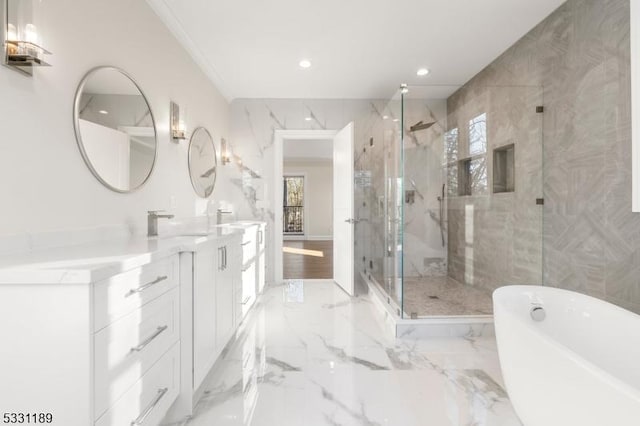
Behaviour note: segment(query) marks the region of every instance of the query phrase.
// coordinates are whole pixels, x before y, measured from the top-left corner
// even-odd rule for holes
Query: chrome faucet
[[[158,218],[165,218],[170,219],[175,216],[171,214],[158,214],[162,212],[161,210],[157,211],[148,211],[148,236],[150,237],[154,236],[158,236]]]
[[[216,221],[218,225],[223,224],[223,215],[227,215],[234,214],[232,213],[234,212],[221,209],[217,209],[216,220]]]

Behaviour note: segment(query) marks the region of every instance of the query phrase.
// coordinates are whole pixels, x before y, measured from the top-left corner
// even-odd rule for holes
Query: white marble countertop
[[[86,284],[103,280],[117,274],[181,252],[195,251],[197,247],[213,240],[227,239],[243,233],[241,229],[221,226],[208,229],[204,231],[195,231],[181,235],[155,237],[135,236],[126,239],[45,249],[3,256],[0,256],[0,285],[13,284]]]

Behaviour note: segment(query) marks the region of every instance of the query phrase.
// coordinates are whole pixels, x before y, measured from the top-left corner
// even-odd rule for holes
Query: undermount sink
[[[246,224],[230,223],[231,224],[216,225],[204,223],[192,224],[185,225],[179,222],[169,223],[159,232],[160,236],[159,237],[164,239],[184,237],[205,237],[214,236],[221,237],[235,233],[247,226]]]

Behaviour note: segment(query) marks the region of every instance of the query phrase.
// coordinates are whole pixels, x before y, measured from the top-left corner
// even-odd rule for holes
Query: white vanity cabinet
[[[211,369],[223,348],[234,334],[236,325],[234,307],[234,285],[240,280],[239,273],[239,258],[240,234],[231,237],[218,239],[202,245],[194,252],[192,261],[193,279],[192,303],[193,309],[193,373],[192,386],[193,390],[198,389]]]
[[[235,334],[238,324],[236,317],[235,288],[241,281],[241,244],[242,234],[233,228],[214,232],[194,245],[193,249],[180,253],[181,299],[181,315],[183,319],[181,330],[181,347],[182,361],[180,370],[181,390],[178,399],[168,414],[167,421],[180,423],[187,417],[193,414],[193,409],[203,390],[203,383],[225,347]]]
[[[235,290],[237,283],[241,281],[241,263],[240,236],[237,237],[220,246],[223,263],[218,271],[219,279],[216,288],[216,310],[217,316],[216,337],[218,352],[221,352],[233,336],[238,325],[235,311],[239,308],[235,302]]]
[[[47,282],[34,273],[34,284],[0,283],[0,411],[20,413],[51,413],[53,419],[50,424],[64,426],[86,426],[159,425],[180,391],[180,331],[178,255],[172,255],[94,282],[62,276],[58,282]]]
[[[264,288],[266,284],[266,222],[259,222],[258,229],[258,239],[257,262],[257,293],[260,294],[264,291]]]
[[[257,285],[257,267],[256,263],[258,232],[258,226],[253,224],[249,224],[243,227],[242,254],[242,286],[236,289],[242,292],[238,298],[241,310],[238,314],[239,318],[244,318],[255,302],[257,295],[256,291]]]
[[[193,256],[193,283],[192,298],[193,320],[193,375],[191,387],[196,388],[200,385],[213,365],[217,357],[216,344],[216,278],[220,253],[219,247],[213,243],[199,249]]]
[[[53,426],[154,426],[174,422],[182,422],[190,415],[202,391],[205,379],[240,325],[244,311],[240,298],[245,290],[242,258],[252,250],[255,259],[257,237],[243,247],[243,233],[237,228],[215,229],[199,234],[154,239],[138,238],[110,243],[45,250],[0,258],[0,413],[13,413],[50,419]],[[255,301],[255,286],[251,295]]]
[[[224,225],[224,226],[241,230],[243,234],[241,246],[242,250],[241,256],[242,274],[241,283],[238,284],[235,290],[235,304],[241,308],[236,311],[236,322],[239,323],[245,317],[252,307],[256,300],[258,295],[263,291],[265,285],[266,271],[266,233],[266,223],[262,222],[246,221],[242,221]]]

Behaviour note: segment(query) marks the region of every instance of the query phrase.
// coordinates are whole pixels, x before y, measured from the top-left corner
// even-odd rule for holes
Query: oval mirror
[[[212,193],[215,185],[217,172],[217,159],[215,146],[212,138],[209,132],[203,127],[196,128],[191,136],[188,154],[188,167],[192,185],[197,195],[203,198],[208,198]]]
[[[112,67],[99,67],[88,72],[81,82],[76,93],[74,109],[74,125],[77,142],[86,164],[97,179],[108,188],[117,192],[130,192],[142,186],[148,179],[154,167],[157,149],[157,137],[154,119],[148,101],[135,81],[125,71]]]

